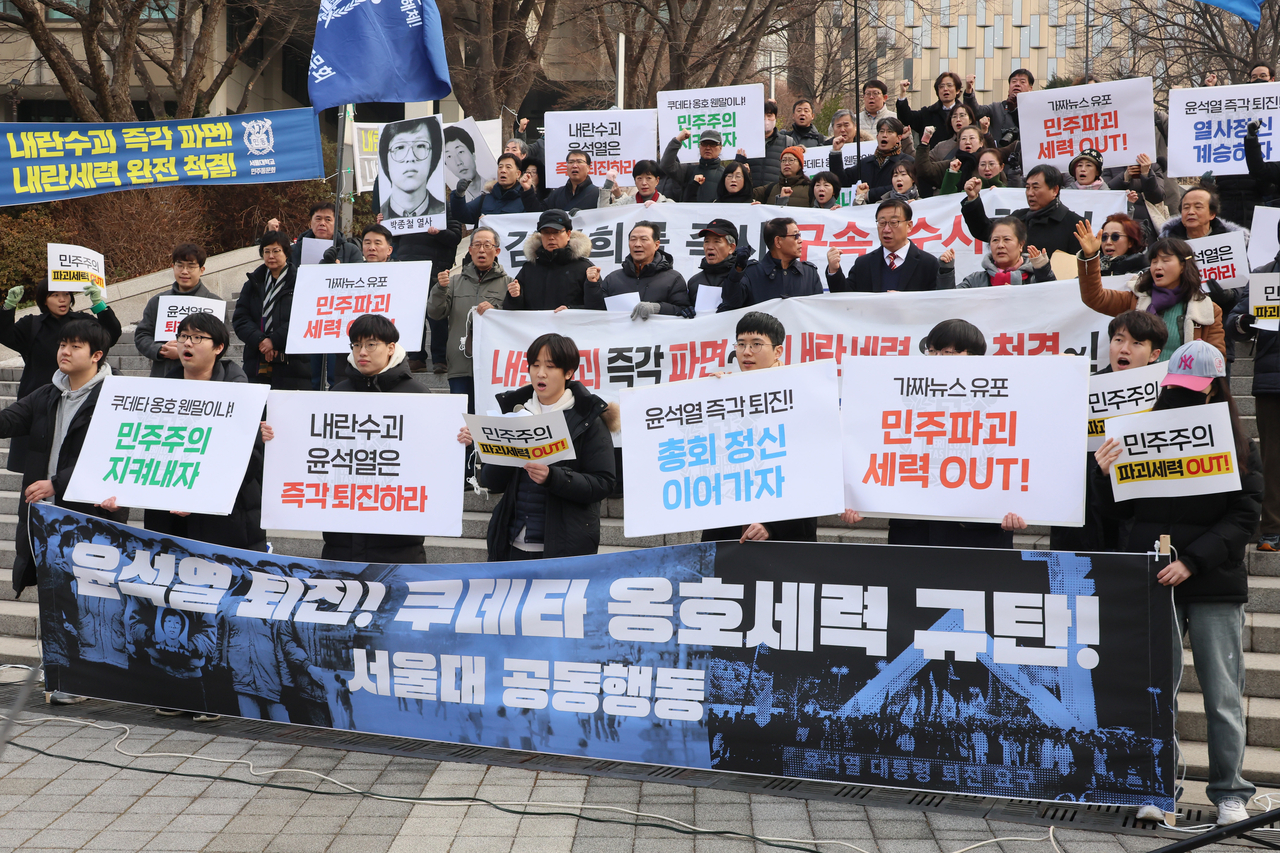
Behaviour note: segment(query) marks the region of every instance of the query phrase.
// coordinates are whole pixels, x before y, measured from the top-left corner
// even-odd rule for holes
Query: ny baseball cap
[[[699,137],[699,144],[709,142],[719,145],[722,144],[722,136],[719,131],[712,129],[704,129]]]
[[[726,219],[718,218],[710,221],[703,229],[698,232],[696,236],[700,237],[704,237],[710,234],[726,237],[731,237],[736,240],[738,236],[738,228],[734,223]]]
[[[1174,385],[1201,392],[1205,391],[1212,383],[1214,378],[1226,376],[1224,357],[1217,348],[1201,340],[1193,340],[1174,351],[1168,363],[1168,373],[1161,383],[1162,386]]]
[[[572,222],[570,217],[565,211],[558,209],[550,209],[543,212],[538,221],[537,230],[552,229],[559,231],[565,231],[572,230]]]

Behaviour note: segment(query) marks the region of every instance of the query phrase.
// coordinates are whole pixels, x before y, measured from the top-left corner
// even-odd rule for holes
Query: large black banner
[[[274,556],[166,537],[41,504],[33,507],[31,539],[39,565],[42,632],[48,688],[112,700],[435,740],[678,766],[995,796],[1173,807],[1173,652],[1170,593],[1155,582],[1152,556],[795,543],[699,544],[566,559],[497,564],[363,565]]]

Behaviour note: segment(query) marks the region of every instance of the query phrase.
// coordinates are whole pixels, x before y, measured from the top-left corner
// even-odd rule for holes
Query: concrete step
[[[1252,377],[1254,374],[1254,359],[1251,357],[1242,358],[1237,356],[1231,366],[1231,377],[1242,376],[1247,376]]]
[[[39,612],[38,604],[32,601],[16,600],[0,600],[0,636],[33,639],[38,638]]]
[[[1245,651],[1244,658],[1246,673],[1245,696],[1270,699],[1280,699],[1280,654]],[[1193,655],[1190,650],[1184,649],[1183,656],[1183,679],[1180,687],[1182,691],[1199,693],[1201,689],[1194,672]]]
[[[1270,747],[1248,746],[1245,751],[1243,773],[1244,777],[1254,784],[1272,786],[1280,784],[1280,752]],[[1207,743],[1200,741],[1180,741],[1181,751],[1186,764],[1186,776],[1203,778],[1208,776],[1208,752]]]
[[[28,666],[38,666],[42,663],[40,654],[38,641],[33,638],[0,636],[0,664],[20,664]]]
[[[1246,696],[1244,702],[1248,746],[1280,747],[1280,700],[1275,699]],[[1178,696],[1177,730],[1180,738],[1196,741],[1207,741],[1207,722],[1204,709],[1203,694],[1182,691]]]
[[[1245,607],[1246,611],[1269,613],[1280,613],[1280,577],[1249,575],[1249,600]]]

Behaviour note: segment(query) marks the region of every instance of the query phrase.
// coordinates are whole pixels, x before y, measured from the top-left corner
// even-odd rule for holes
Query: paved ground
[[[780,849],[763,844],[717,837],[689,837],[658,828],[633,826],[635,818],[622,812],[591,812],[629,825],[595,823],[569,816],[517,816],[488,807],[415,804],[325,793],[340,789],[299,773],[279,773],[259,778],[304,790],[257,787],[248,767],[166,756],[131,758],[113,750],[119,731],[103,731],[61,719],[22,726],[14,742],[71,757],[103,761],[120,767],[51,758],[10,746],[0,756],[0,850],[206,851],[308,853],[733,853]],[[140,710],[140,722],[122,748],[130,752],[175,753],[251,760],[259,771],[280,767],[318,771],[354,787],[393,797],[481,797],[494,801],[605,805],[659,814],[699,826],[793,839],[838,839],[875,853],[949,853],[996,836],[1044,837],[1045,828],[942,814],[736,793],[674,785],[432,761],[271,743],[155,727]],[[1169,843],[1161,839],[1059,829],[1054,833],[1064,853],[1144,853]],[[1002,841],[992,846],[1006,853],[1053,853],[1048,841]],[[215,779],[184,778],[177,773],[207,774]],[[850,848],[821,844],[822,852]]]

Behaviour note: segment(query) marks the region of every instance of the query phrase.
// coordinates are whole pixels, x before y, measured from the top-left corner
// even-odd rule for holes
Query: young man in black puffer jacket
[[[561,209],[544,211],[538,220],[537,233],[528,236],[523,247],[525,262],[508,288],[508,294],[502,306],[504,310],[559,310],[584,307],[587,282],[599,282],[601,270],[590,261],[590,240],[582,231],[574,231],[570,216]]]
[[[598,553],[600,534],[600,502],[612,493],[615,480],[614,449],[610,433],[618,428],[620,420],[618,404],[607,404],[572,378],[580,363],[579,349],[572,339],[553,333],[537,337],[527,352],[531,384],[496,396],[503,413],[524,410],[538,415],[562,410],[577,458],[546,465],[530,462],[521,467],[485,465],[480,468],[479,485],[504,496],[493,511],[488,530],[488,560],[501,561],[578,556]],[[472,444],[471,432],[465,426],[458,434],[459,443]]]

